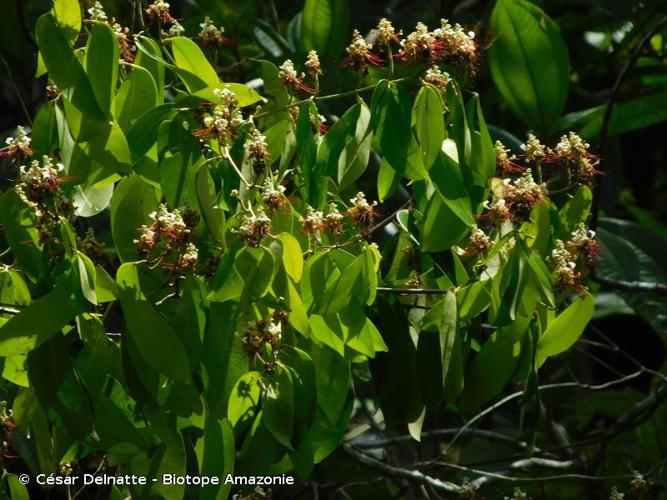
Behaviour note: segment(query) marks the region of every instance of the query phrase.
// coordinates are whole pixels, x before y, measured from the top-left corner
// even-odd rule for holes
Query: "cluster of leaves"
[[[419,435],[426,415],[448,409],[469,416],[514,380],[535,394],[539,369],[547,359],[571,348],[593,315],[593,299],[582,283],[598,247],[587,229],[596,159],[576,133],[564,137],[549,148],[530,135],[521,154],[492,141],[478,97],[459,85],[474,74],[482,48],[474,35],[446,22],[432,31],[422,24],[404,38],[384,19],[367,39],[356,33],[346,51],[334,24],[345,16],[308,0],[300,20],[310,82],[288,62],[256,61],[264,89],[221,81],[215,60],[230,42],[210,20],[203,20],[201,34],[188,39],[163,2],[148,5],[148,30],[134,34],[95,6],[83,22],[78,1],[57,0],[52,11],[39,18],[35,31],[42,66],[50,78],[49,99],[37,112],[29,139],[22,131],[7,146],[16,181],[1,195],[0,218],[7,247],[0,276],[0,351],[12,414],[6,416],[6,457],[19,457],[30,473],[75,469],[158,476],[163,473],[215,475],[295,473],[302,482],[340,444],[355,410],[355,388],[372,380],[386,426]],[[489,55],[494,78],[512,110],[542,137],[552,133],[565,103],[569,62],[557,26],[528,2],[499,1],[492,19],[499,30],[518,19],[559,62],[539,72],[555,88],[544,88],[519,78],[536,70],[534,62],[512,52],[527,40],[499,39]],[[122,492],[178,498],[193,491],[152,482]],[[322,103],[351,96],[357,99],[330,127],[320,113]],[[352,85],[342,93],[320,94],[320,75],[334,74]],[[202,489],[204,498],[226,497],[231,485]],[[12,474],[4,476],[12,492],[20,488]],[[467,50],[458,52],[451,39],[462,41]]]

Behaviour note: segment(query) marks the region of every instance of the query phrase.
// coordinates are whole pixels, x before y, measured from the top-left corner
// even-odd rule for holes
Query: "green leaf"
[[[285,367],[281,367],[275,376],[266,381],[263,397],[263,408],[262,421],[267,428],[278,442],[288,448],[292,448],[292,441],[294,429],[294,391],[292,377],[289,372]]]
[[[432,85],[426,84],[422,86],[416,98],[412,110],[412,122],[417,140],[419,144],[422,160],[425,167],[429,169],[441,152],[442,144],[446,136],[444,117],[444,107],[440,91]]]
[[[85,439],[92,426],[92,418],[89,398],[75,369],[69,350],[69,341],[62,336],[56,336],[49,339],[29,354],[28,363],[29,379],[42,407],[48,411],[50,418],[62,424],[71,436],[80,440]]]
[[[149,366],[166,376],[185,383],[190,383],[190,369],[185,347],[172,327],[154,306],[147,301],[140,287],[138,265],[134,263],[124,263],[117,271],[117,282],[120,289],[119,296],[128,331],[140,354]]]
[[[548,325],[546,329],[540,338],[537,347],[536,363],[538,367],[542,365],[547,358],[561,353],[567,350],[576,342],[583,332],[586,326],[593,316],[595,302],[594,298],[588,293],[579,297],[552,321]]]
[[[14,190],[8,190],[2,197],[0,201],[0,220],[5,238],[11,247],[14,256],[21,269],[30,279],[37,281],[44,271],[44,265],[38,233],[34,226],[34,222],[31,216],[31,211],[19,197]]]
[[[498,329],[484,344],[472,363],[465,372],[465,388],[462,400],[462,408],[466,411],[472,412],[498,394],[509,381],[519,362],[521,351],[522,340],[528,328],[531,318],[519,317],[512,325]]]
[[[412,105],[407,91],[400,86],[392,84],[386,87],[377,87],[374,93],[372,109],[376,116],[372,116],[372,121],[375,125],[375,139],[385,162],[400,180],[405,173],[411,136],[410,126]],[[383,200],[388,197],[396,186],[392,182],[392,188],[379,190],[380,199]]]
[[[144,182],[138,175],[134,174],[123,179],[117,186],[114,192],[111,203],[111,229],[115,247],[122,262],[133,261],[137,259],[136,245],[134,241],[139,235],[138,230],[142,225],[152,223],[149,214],[157,209],[159,202],[155,188]]]
[[[472,225],[474,222],[470,198],[466,189],[461,169],[457,163],[442,151],[438,151],[430,171],[431,180],[445,203],[458,217],[461,221],[467,225]]]
[[[462,240],[468,231],[469,226],[468,223],[461,219],[457,213],[452,210],[444,197],[436,192],[431,198],[427,207],[425,216],[422,227],[422,241],[424,250],[430,252],[437,252],[447,250]]]
[[[321,175],[319,176],[316,168],[317,150],[316,140],[311,123],[312,112],[317,113],[317,111],[312,103],[304,103],[300,108],[299,118],[298,118],[296,134],[297,140],[297,151],[301,170],[305,183],[307,198],[312,206],[318,208],[324,203],[325,193]]]
[[[314,49],[322,56],[332,61],[337,60],[345,47],[348,22],[348,0],[306,0],[303,9],[301,25],[304,46],[306,50]]]
[[[163,122],[167,121],[173,112],[173,104],[164,104],[148,110],[138,118],[127,134],[127,141],[131,154],[133,163],[135,164],[144,157],[157,141],[158,137],[159,129]]]
[[[119,48],[115,33],[107,23],[96,22],[90,31],[85,54],[86,71],[94,94],[100,108],[110,119],[113,99],[115,93],[118,76],[119,56]]]
[[[112,197],[114,189],[113,183],[109,183],[99,187],[95,186],[84,187],[80,185],[74,187],[73,201],[76,215],[83,217],[91,217],[97,215],[108,207]]]
[[[565,239],[575,230],[579,224],[585,222],[590,212],[592,201],[592,192],[588,186],[583,185],[578,187],[570,200],[560,209],[559,214],[564,227],[564,235]]]
[[[245,247],[236,255],[235,266],[238,273],[243,279],[243,288],[240,300],[241,304],[245,306],[252,301],[264,296],[270,288],[275,270],[275,261],[271,252],[265,248],[261,247],[257,248]]]
[[[260,384],[261,374],[255,371],[244,373],[238,380],[231,391],[227,408],[227,417],[236,433],[240,433],[246,426],[252,422],[259,408],[261,393],[261,388]]]
[[[36,36],[37,42],[50,76],[63,93],[64,97],[83,113],[95,120],[104,121],[107,113],[101,109],[89,80],[79,60],[73,51],[59,27],[55,18],[50,14],[45,14],[38,19],[36,27]]]
[[[280,238],[283,248],[282,253],[282,260],[285,270],[290,277],[297,283],[301,280],[303,269],[304,261],[301,247],[297,239],[289,233],[282,233],[277,236]]]
[[[568,51],[557,25],[540,8],[526,0],[498,0],[491,16],[490,27],[499,36],[489,50],[488,56],[493,79],[509,108],[527,125],[537,131],[539,135],[545,136],[554,129],[564,107],[568,92],[570,72],[570,64]]]
[[[51,11],[71,47],[76,41],[80,32],[82,23],[81,8],[78,0],[54,0]],[[38,62],[36,76],[38,78],[47,72],[41,52],[38,56]]]
[[[217,477],[223,478],[234,472],[235,450],[234,435],[229,420],[225,419],[219,421],[212,417],[206,417],[203,438],[198,441],[197,448],[200,466],[199,472],[202,476]],[[221,481],[222,485],[210,485],[204,486],[199,494],[200,500],[214,500],[226,498],[232,485]]]
[[[8,487],[11,500],[30,500],[29,492],[24,484],[19,480],[19,476],[11,473],[6,473],[4,479]]]
[[[416,420],[422,413],[423,406],[421,393],[419,389],[420,385],[419,371],[415,346],[411,336],[409,324],[403,307],[398,304],[378,299],[376,307],[378,312],[373,318],[374,323],[380,331],[389,349],[386,353],[378,353],[376,357],[371,363],[372,374],[377,390],[378,396],[386,422],[389,427]]]
[[[98,301],[96,293],[96,271],[95,266],[91,260],[83,253],[77,250],[76,255],[76,264],[75,271],[79,278],[80,289],[84,297],[92,304],[97,305]]]
[[[188,38],[182,37],[175,37],[168,40],[171,42],[173,54],[176,66],[198,76],[202,80],[209,86],[220,87],[220,80],[215,71],[197,44]]]
[[[638,97],[615,105],[612,114],[609,124],[608,136],[614,136],[645,128],[667,120],[667,91],[656,94]],[[588,121],[580,131],[582,138],[592,139],[598,136],[601,130],[605,106],[601,106],[587,111],[591,113]]]
[[[344,190],[351,186],[365,171],[368,165],[371,149],[372,136],[370,129],[370,111],[363,101],[360,105],[360,113],[355,125],[350,131],[350,135],[340,156],[338,162],[338,180],[340,185],[340,189]]]
[[[154,79],[149,71],[139,66],[135,66],[124,81],[118,91],[116,98],[115,106],[117,121],[122,130],[127,133],[139,117],[149,110],[158,105],[158,93]]]
[[[36,300],[13,317],[6,323],[0,327],[0,356],[12,356],[26,353],[34,349],[53,336],[59,333],[63,327],[71,322],[82,310],[81,304],[73,297],[71,288],[68,280],[62,280],[50,293]]]

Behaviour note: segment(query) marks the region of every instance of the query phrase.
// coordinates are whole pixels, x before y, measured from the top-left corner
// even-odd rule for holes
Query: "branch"
[[[529,447],[528,443],[500,433],[482,429],[472,429],[468,428],[463,433],[473,437],[478,437],[489,440],[511,445],[518,448],[525,449]],[[354,446],[359,449],[375,449],[384,448],[391,445],[414,441],[413,437],[409,435],[403,435],[401,436],[392,437],[381,439],[377,439],[355,442]],[[436,429],[422,432],[421,439],[431,439],[455,434],[459,432],[460,428],[445,428],[441,429]],[[541,451],[538,447],[532,447],[535,452]]]
[[[363,464],[394,477],[404,478],[430,487],[436,490],[451,493],[459,493],[465,490],[461,486],[429,476],[417,470],[413,470],[392,466],[385,463],[363,452],[358,450],[346,443],[343,443],[342,447],[344,451]]]
[[[616,385],[625,383],[646,373],[644,369],[639,370],[623,377],[598,385],[584,384],[577,382],[566,382],[542,385],[537,388],[538,391],[545,390],[563,388],[579,388],[591,390],[603,390]],[[524,391],[518,391],[509,395],[483,410],[474,416],[460,428],[459,432],[455,435],[442,453],[442,455],[446,455],[454,444],[468,428],[486,416],[507,403],[524,395]]]
[[[657,292],[663,294],[667,294],[667,285],[661,283],[630,281],[611,279],[613,278],[603,277],[596,274],[592,276],[592,280],[612,288],[628,291]]]

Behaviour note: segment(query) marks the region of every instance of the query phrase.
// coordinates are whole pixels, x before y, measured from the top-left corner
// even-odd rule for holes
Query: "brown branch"
[[[655,292],[663,294],[667,294],[667,285],[661,283],[630,281],[620,280],[604,277],[594,274],[591,278],[592,280],[611,288],[627,291],[644,292]]]

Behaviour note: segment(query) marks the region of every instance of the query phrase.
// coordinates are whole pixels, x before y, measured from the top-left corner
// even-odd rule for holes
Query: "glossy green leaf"
[[[45,14],[38,19],[36,27],[36,39],[50,76],[67,99],[78,109],[92,119],[103,121],[106,117],[106,113],[99,105],[93,88],[81,64],[58,25],[56,19],[50,14]]]
[[[488,54],[493,79],[508,106],[521,120],[540,134],[545,135],[554,129],[564,107],[568,92],[570,69],[569,55],[558,26],[540,8],[526,0],[498,0],[492,14],[490,24],[491,28],[498,36]]]
[[[537,358],[536,362],[538,367],[542,365],[547,358],[561,353],[567,350],[576,342],[583,332],[586,326],[592,317],[595,303],[594,298],[587,293],[579,297],[552,321],[548,325],[546,329],[540,338],[537,347]]]
[[[128,330],[140,354],[151,367],[166,376],[185,383],[190,383],[190,368],[186,352],[182,342],[171,326],[155,307],[146,299],[140,285],[138,264],[126,263],[121,266],[117,273],[117,280],[120,290],[120,300]]]
[[[431,167],[441,151],[442,143],[446,136],[444,116],[444,107],[440,91],[432,85],[426,84],[420,90],[415,100],[412,110],[412,123],[419,146],[423,163],[427,169]]]
[[[303,9],[301,25],[304,46],[306,50],[313,49],[330,60],[336,60],[342,52],[346,42],[343,34],[347,33],[348,15],[348,0],[306,0]]]
[[[19,313],[14,316],[6,323],[0,327],[0,356],[10,356],[27,353],[40,345],[53,336],[59,333],[63,327],[72,321],[82,310],[81,304],[72,295],[72,291],[68,280],[63,280],[49,293],[37,299]]]
[[[97,215],[108,207],[112,197],[114,188],[114,184],[110,183],[98,187],[94,185],[89,187],[83,187],[79,185],[75,186],[75,192],[73,196],[73,201],[77,215],[84,217],[91,217]]]
[[[118,77],[119,55],[119,49],[117,39],[111,27],[106,23],[94,23],[89,35],[86,50],[86,72],[99,107],[107,117],[111,117],[111,110]]]
[[[215,71],[197,44],[188,38],[182,37],[175,37],[170,39],[173,54],[176,66],[188,71],[202,79],[208,86],[220,86],[220,81]]]
[[[283,246],[282,257],[282,261],[286,272],[297,284],[301,279],[304,264],[301,246],[295,237],[288,233],[282,233],[277,237],[279,237]]]
[[[516,322],[509,326],[498,329],[484,344],[472,363],[465,371],[465,389],[462,399],[462,405],[465,411],[474,411],[499,393],[507,383],[517,367],[521,350],[522,340],[527,330],[531,318],[519,317]]]
[[[233,387],[229,400],[227,411],[227,416],[232,426],[238,433],[253,420],[259,408],[261,393],[261,388],[260,384],[261,374],[258,372],[252,371],[241,376]]]
[[[263,396],[263,408],[262,421],[267,428],[278,442],[288,448],[292,448],[292,441],[294,430],[294,391],[292,377],[289,371],[284,367],[279,369],[278,373],[273,377],[266,380],[265,389]]]
[[[155,81],[148,70],[139,66],[135,66],[123,82],[118,91],[115,104],[115,114],[118,123],[122,130],[127,133],[138,118],[151,109],[158,105],[158,93]]]

